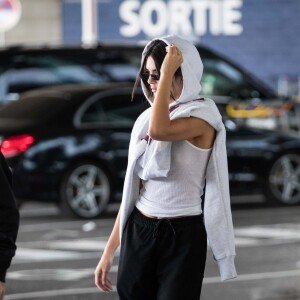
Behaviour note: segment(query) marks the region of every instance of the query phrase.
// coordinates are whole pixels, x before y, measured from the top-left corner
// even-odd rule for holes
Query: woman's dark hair
[[[140,80],[142,80],[147,90],[148,95],[153,98],[153,94],[151,90],[150,86],[147,81],[149,80],[144,78],[142,75],[146,71],[145,68],[147,61],[148,57],[152,57],[154,61],[158,75],[160,75],[160,70],[165,57],[167,53],[166,50],[167,44],[161,40],[156,40],[152,41],[149,45],[142,64],[135,82],[132,93],[132,100],[134,96],[134,93],[140,82]],[[180,77],[182,78],[181,68],[179,67],[176,71],[174,75],[176,77]]]

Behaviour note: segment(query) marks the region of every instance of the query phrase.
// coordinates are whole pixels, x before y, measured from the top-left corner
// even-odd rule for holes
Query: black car
[[[49,47],[32,48],[28,47],[14,47],[0,50],[0,104],[18,99],[20,93],[31,89],[53,85],[87,83],[96,84],[108,82],[134,81],[137,74],[144,45],[138,44],[126,44],[101,44],[94,48],[84,48],[79,46]],[[212,50],[202,45],[196,45],[202,59],[205,70],[201,83],[203,95],[211,96],[218,103],[227,103],[232,100],[245,100],[254,99],[271,100],[277,97],[276,93],[255,77],[232,61]]]
[[[69,210],[81,217],[88,218],[96,217],[104,211],[109,201],[120,199],[127,162],[128,148],[132,126],[138,115],[149,106],[141,91],[137,92],[134,101],[131,101],[132,84],[111,83],[97,86],[85,85],[74,85],[46,88],[24,93],[20,100],[3,106],[0,111],[0,126],[1,150],[7,159],[14,172],[15,192],[20,199],[32,199],[59,203],[63,209]],[[228,130],[227,144],[231,190],[232,194],[246,194],[259,191],[265,193],[267,199],[272,199],[279,203],[292,204],[300,203],[300,139],[281,136],[273,132],[265,132],[236,127],[230,119],[225,121]]]

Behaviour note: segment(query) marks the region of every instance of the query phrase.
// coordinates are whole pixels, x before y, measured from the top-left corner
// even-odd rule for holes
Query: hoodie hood
[[[203,72],[203,64],[198,51],[194,45],[190,42],[175,35],[169,35],[167,36],[153,39],[146,45],[143,51],[141,65],[144,63],[145,56],[152,41],[156,40],[160,40],[164,42],[168,45],[175,44],[173,45],[177,46],[182,53],[183,57],[183,63],[180,65],[183,78],[183,89],[180,97],[176,100],[176,104],[180,103],[184,103],[199,98],[199,94],[201,90],[200,80],[201,80]],[[152,106],[153,99],[148,93],[143,81],[141,81],[141,85],[145,96]]]

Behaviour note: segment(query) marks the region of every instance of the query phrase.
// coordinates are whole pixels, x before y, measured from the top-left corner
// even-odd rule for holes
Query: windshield
[[[71,51],[69,55],[47,54],[25,54],[15,55],[8,67],[0,69],[0,102],[5,102],[18,99],[20,93],[33,89],[53,85],[85,83],[96,84],[105,82],[128,81],[134,81],[138,72],[138,68],[134,66],[123,58],[119,56],[112,56],[106,55],[105,58],[99,58],[94,54],[82,53],[74,55]]]
[[[242,99],[253,98],[262,96],[252,85],[248,83],[243,74],[238,70],[224,61],[218,58],[210,59],[203,60],[205,71],[201,80],[202,88],[201,94],[209,96],[228,96],[235,99]]]

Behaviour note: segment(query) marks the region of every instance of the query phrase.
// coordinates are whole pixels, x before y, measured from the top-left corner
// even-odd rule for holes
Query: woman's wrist
[[[116,244],[112,244],[108,243],[104,250],[103,255],[115,256],[114,255],[119,245],[118,243]]]
[[[160,73],[160,82],[163,80],[168,80],[172,81],[173,77],[174,77],[174,73],[172,72],[164,71]]]
[[[168,101],[172,85],[173,75],[170,74],[172,73],[163,73],[165,74],[161,74],[160,80],[158,84],[157,95],[159,95],[160,96],[156,98],[162,99],[166,98],[166,101]],[[167,97],[164,97],[165,96]]]

